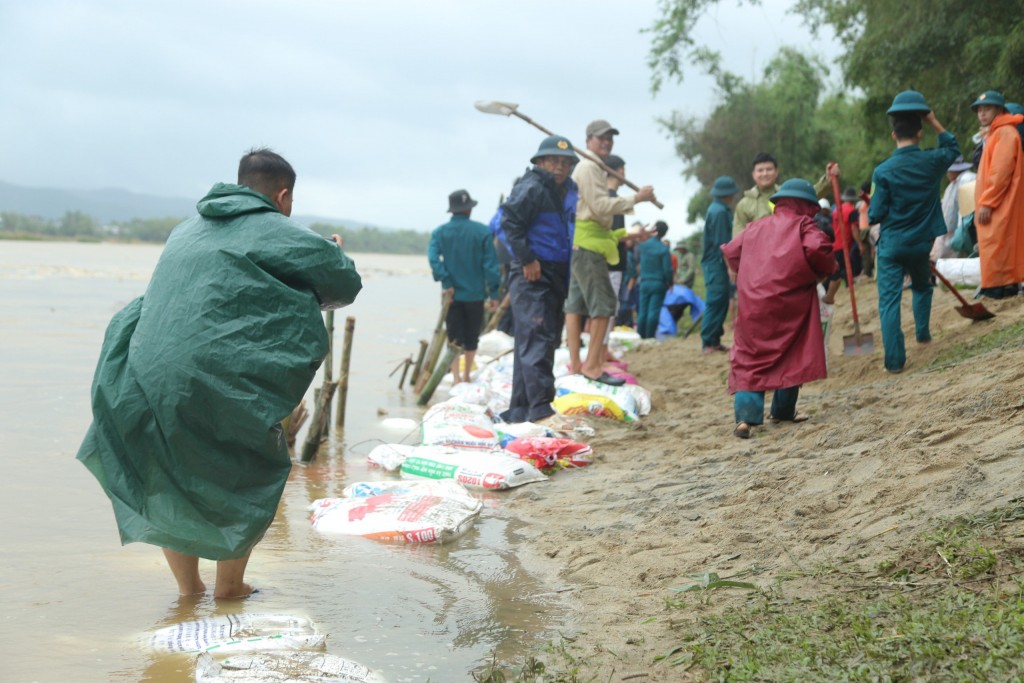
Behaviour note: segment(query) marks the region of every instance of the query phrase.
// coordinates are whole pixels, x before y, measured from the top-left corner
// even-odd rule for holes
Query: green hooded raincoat
[[[107,330],[92,388],[93,422],[76,457],[93,473],[111,500],[123,544],[139,541],[214,560],[243,557],[261,538],[274,517],[292,462],[279,424],[299,403],[329,347],[320,310],[351,304],[362,285],[354,264],[338,246],[282,215],[266,196],[240,185],[217,184],[197,206],[200,215],[177,226],[168,241],[146,292],[114,316]]]

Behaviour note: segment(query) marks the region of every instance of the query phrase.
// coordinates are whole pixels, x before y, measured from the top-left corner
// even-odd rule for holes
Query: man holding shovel
[[[597,162],[584,158],[572,173],[579,191],[569,296],[565,306],[567,342],[572,372],[581,373],[590,379],[612,385],[621,385],[625,381],[608,375],[603,369],[604,358],[602,341],[617,307],[617,294],[610,283],[608,266],[619,262],[618,242],[626,236],[626,229],[612,230],[613,216],[630,212],[637,203],[656,201],[652,186],[643,186],[632,196],[611,197],[608,192],[608,174]],[[611,154],[617,130],[604,120],[595,120],[588,125],[586,131],[586,148],[603,161]],[[590,316],[590,348],[585,363],[580,358],[581,336],[584,316]]]
[[[908,90],[896,95],[888,112],[896,148],[892,156],[874,169],[872,180],[874,188],[867,221],[880,224],[876,268],[880,323],[883,340],[885,369],[891,373],[901,373],[906,363],[904,336],[901,328],[900,309],[904,272],[910,275],[916,341],[922,345],[932,341],[929,328],[932,296],[931,273],[929,255],[934,239],[947,231],[939,200],[940,181],[960,152],[956,138],[944,129],[919,92]],[[922,123],[927,123],[938,135],[939,148],[923,150],[918,147],[923,134]]]

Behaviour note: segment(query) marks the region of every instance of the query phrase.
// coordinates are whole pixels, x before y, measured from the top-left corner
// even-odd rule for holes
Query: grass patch
[[[783,599],[781,590],[761,592],[746,606],[686,621],[680,643],[656,659],[660,662],[685,669],[693,679],[712,681],[894,681],[939,680],[948,681],[1019,680],[1024,672],[1024,548],[1020,542],[1024,524],[1024,498],[981,515],[942,520],[893,558],[867,572],[845,561],[834,565],[816,599]],[[673,606],[700,610],[700,605],[677,602]]]
[[[1021,348],[1024,344],[1024,320],[995,330],[977,338],[949,348],[941,352],[930,364],[929,368],[941,368],[955,365],[974,357],[996,350],[1006,351]]]

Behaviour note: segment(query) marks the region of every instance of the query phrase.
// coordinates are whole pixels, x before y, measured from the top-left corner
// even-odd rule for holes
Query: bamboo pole
[[[346,318],[344,344],[342,351],[341,362],[337,385],[338,389],[338,407],[336,415],[336,427],[343,432],[345,424],[345,416],[350,373],[350,365],[355,323],[355,318],[350,316]]]
[[[444,295],[442,307],[426,357],[426,365],[421,367],[419,375],[417,377],[415,390],[418,394],[423,388],[431,376],[445,341],[445,321],[451,302],[451,296]]]
[[[315,403],[314,411],[309,430],[303,445],[300,458],[301,464],[307,464],[315,458],[321,442],[325,424],[328,420],[329,414],[328,408],[335,389],[335,384],[324,384],[319,390],[319,396]]]
[[[411,356],[403,362],[404,367],[398,385],[398,389],[401,390],[406,379],[409,370],[413,362]]]
[[[323,365],[324,369],[323,380],[323,386],[334,383],[333,362],[334,338],[334,310],[328,310],[325,315],[325,325],[328,336],[328,351]],[[328,400],[325,407],[327,418],[323,422],[322,437],[328,437],[330,422],[330,417],[333,405],[333,391],[332,396]]]
[[[409,385],[411,389],[417,381],[430,343],[424,339],[420,341],[420,347],[418,355],[413,367],[412,373],[409,379]]]
[[[443,358],[432,374],[419,396],[417,402],[418,406],[425,406],[429,401],[432,395],[453,362],[463,350],[458,344],[449,344]]]
[[[488,322],[483,331],[484,334],[488,333],[495,330],[501,319],[510,305],[510,295],[506,294],[497,308],[492,313],[491,317]]]

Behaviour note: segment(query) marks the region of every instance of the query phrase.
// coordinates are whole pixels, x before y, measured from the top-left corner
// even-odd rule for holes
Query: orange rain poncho
[[[976,222],[981,270],[981,285],[987,288],[1016,284],[1024,281],[1024,151],[1015,125],[1024,121],[1024,115],[1001,114],[993,121],[984,145],[975,187],[975,208],[986,206],[992,209],[990,221],[984,225]]]

